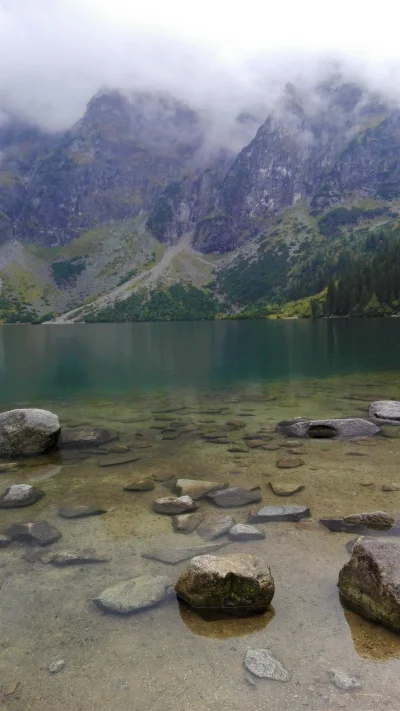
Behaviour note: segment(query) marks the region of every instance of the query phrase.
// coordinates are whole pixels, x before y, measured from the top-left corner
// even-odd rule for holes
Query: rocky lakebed
[[[400,402],[390,381],[368,383],[347,379],[327,384],[316,400],[306,380],[292,392],[250,388],[203,393],[184,392],[75,403],[36,403],[30,407],[3,407],[0,416],[0,700],[4,708],[19,711],[103,711],[197,711],[247,709],[254,711],[325,711],[344,708],[356,711],[396,711],[400,696]]]

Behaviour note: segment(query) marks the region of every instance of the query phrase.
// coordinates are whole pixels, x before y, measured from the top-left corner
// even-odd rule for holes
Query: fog
[[[207,0],[193,7],[178,0],[149,0],[145,3],[124,0],[0,0],[0,124],[17,117],[35,124],[49,132],[68,129],[83,115],[87,102],[99,89],[110,88],[167,92],[196,110],[205,118],[211,143],[236,150],[245,144],[275,104],[287,82],[293,82],[311,95],[315,84],[336,69],[347,79],[359,81],[368,91],[380,91],[397,102],[399,92],[399,54],[396,24],[387,21],[386,0],[380,3],[379,15],[369,16],[360,0],[345,3],[340,0],[329,10],[313,0],[306,0],[301,4],[287,0],[272,8],[265,2],[249,0],[238,7],[225,0]],[[247,120],[236,121],[244,113]]]

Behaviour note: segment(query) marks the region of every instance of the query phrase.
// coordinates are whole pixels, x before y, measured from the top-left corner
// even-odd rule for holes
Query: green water
[[[63,427],[89,426],[110,429],[137,462],[99,467],[103,454],[59,451],[15,464],[15,468],[0,472],[1,490],[14,483],[31,483],[46,494],[36,505],[22,509],[0,510],[0,532],[12,523],[47,520],[63,533],[50,551],[93,549],[111,561],[105,564],[56,568],[37,559],[27,545],[14,543],[0,551],[0,703],[14,711],[286,711],[352,709],[356,711],[396,711],[400,694],[400,638],[342,608],[337,593],[338,572],[347,559],[348,534],[332,534],[318,524],[318,518],[380,509],[399,516],[400,492],[382,492],[382,484],[399,481],[400,439],[378,436],[361,442],[309,440],[301,448],[302,467],[286,471],[276,467],[280,458],[287,455],[287,441],[273,430],[280,420],[298,416],[313,417],[366,416],[370,400],[400,397],[400,320],[361,320],[41,326],[0,327],[0,402],[3,410],[15,406],[43,406],[57,413]],[[168,575],[174,583],[187,563],[172,565],[142,557],[152,546],[173,549],[205,543],[195,532],[185,536],[172,530],[171,517],[152,512],[153,499],[170,494],[177,478],[207,479],[245,487],[261,486],[263,505],[297,503],[311,508],[312,522],[264,524],[265,540],[227,545],[226,553],[256,553],[270,564],[276,587],[272,612],[252,618],[206,620],[174,600],[129,617],[110,616],[99,611],[92,600],[108,586],[139,575]],[[270,648],[292,675],[287,683],[265,680],[251,686],[244,675],[243,660],[248,648]],[[59,517],[59,507],[84,503],[105,508],[106,515],[68,521]],[[363,687],[348,695],[331,684],[328,671],[334,667],[360,679]],[[232,452],[232,445],[243,445],[248,434],[269,431],[268,451],[244,447],[244,453]],[[225,428],[232,419],[242,420],[243,427],[229,431],[226,444],[212,444],[203,437],[207,430]],[[283,484],[294,480],[305,488],[287,499],[277,497],[268,485],[273,480]],[[155,480],[154,491],[131,494],[123,487],[140,476]],[[245,522],[252,505],[228,511],[237,523]],[[63,671],[51,676],[47,666],[60,658],[67,662]],[[222,512],[202,500],[200,510],[206,517]],[[175,425],[159,419],[167,410]]]

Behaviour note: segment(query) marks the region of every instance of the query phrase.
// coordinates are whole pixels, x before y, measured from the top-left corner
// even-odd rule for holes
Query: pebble
[[[211,553],[229,544],[226,542],[221,542],[219,543],[206,543],[201,546],[192,546],[178,549],[168,548],[155,548],[141,554],[142,557],[146,559],[150,559],[165,563],[174,565],[178,563],[192,558],[196,556]]]
[[[166,576],[157,576],[143,575],[130,580],[126,580],[108,588],[102,592],[99,596],[94,599],[95,604],[103,610],[107,612],[122,614],[127,614],[157,605],[169,595],[173,584],[170,578]]]
[[[10,544],[12,540],[11,537],[8,536],[3,534],[0,534],[0,549],[5,548]]]
[[[362,688],[362,684],[357,678],[351,677],[346,673],[340,670],[336,669],[332,669],[328,671],[331,681],[339,690],[348,692],[349,691],[353,691]]]
[[[248,518],[249,523],[283,521],[297,521],[303,518],[306,518],[311,514],[308,508],[304,506],[296,506],[266,506],[257,511],[250,511]]]
[[[51,674],[55,674],[61,672],[65,667],[66,662],[62,659],[61,659],[54,662],[49,665],[48,669]]]
[[[287,683],[290,679],[290,674],[277,659],[274,658],[269,649],[248,649],[245,656],[244,663],[245,668],[255,676],[259,678],[265,678]]]

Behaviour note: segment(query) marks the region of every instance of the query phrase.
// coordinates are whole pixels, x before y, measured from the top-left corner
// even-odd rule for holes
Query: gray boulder
[[[157,605],[170,594],[172,586],[172,582],[168,576],[157,576],[143,575],[136,578],[122,582],[106,589],[94,600],[95,604],[103,610],[109,612],[121,614],[128,614]]]
[[[16,409],[0,414],[0,457],[11,457],[39,455],[49,450],[55,446],[60,435],[61,429],[58,417],[49,411],[38,409]]]
[[[271,603],[275,589],[274,582],[269,566],[256,556],[248,554],[234,554],[225,556],[204,555],[193,558],[176,583],[175,590],[178,596],[194,608],[200,609],[217,610],[238,616],[245,616],[266,611]]]
[[[342,602],[348,607],[364,617],[380,624],[400,634],[400,543],[391,538],[373,538],[369,539],[361,537],[356,542],[353,548],[351,559],[340,571],[338,585]]]
[[[379,432],[377,425],[361,418],[345,418],[341,419],[313,420],[305,420],[299,419],[283,421],[277,425],[276,430],[285,435],[306,438],[324,438],[328,439],[355,438],[373,436]]]
[[[13,485],[7,488],[4,493],[0,497],[0,508],[17,508],[29,506],[37,502],[44,494],[44,493],[29,485],[25,484],[19,484],[17,485]]]
[[[378,401],[371,403],[368,414],[378,422],[384,425],[400,425],[400,401],[383,400],[385,401]]]

